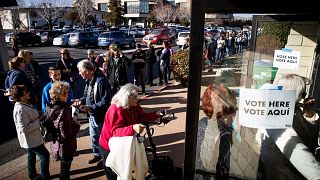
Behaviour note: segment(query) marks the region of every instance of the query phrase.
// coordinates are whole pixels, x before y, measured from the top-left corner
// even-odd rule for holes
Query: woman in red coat
[[[111,101],[111,104],[105,116],[104,123],[100,137],[99,141],[100,147],[100,152],[103,158],[103,162],[105,165],[105,161],[110,151],[108,143],[111,137],[127,136],[131,136],[137,133],[141,133],[144,129],[144,125],[140,124],[141,122],[148,121],[153,121],[159,118],[161,113],[163,110],[150,113],[145,113],[142,108],[138,103],[138,87],[130,83],[123,86],[114,96]],[[117,175],[108,167],[105,167],[105,173],[109,180],[117,179]]]

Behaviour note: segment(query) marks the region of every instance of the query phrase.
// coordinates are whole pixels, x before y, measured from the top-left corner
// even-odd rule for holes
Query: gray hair
[[[69,88],[70,88],[68,83],[63,81],[56,81],[54,82],[53,82],[50,91],[49,89],[50,98],[53,100],[60,100],[60,97],[63,95],[67,94],[69,92]]]
[[[79,69],[79,71],[89,70],[87,71],[94,71],[94,65],[89,60],[85,59],[81,61],[77,64],[77,68]]]
[[[129,106],[129,97],[134,96],[138,96],[138,92],[139,88],[133,84],[129,83],[121,87],[119,91],[114,95],[111,101],[111,104],[116,104],[117,108],[118,107],[128,108]]]
[[[298,101],[303,97],[301,96],[306,90],[306,84],[310,83],[309,82],[309,79],[305,77],[300,76],[295,74],[285,74],[280,78],[276,80],[273,84],[274,84],[278,85],[283,86],[282,90],[296,90],[296,100]]]

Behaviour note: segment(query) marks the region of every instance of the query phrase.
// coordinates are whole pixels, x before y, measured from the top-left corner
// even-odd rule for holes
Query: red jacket
[[[146,121],[153,121],[159,118],[160,117],[156,115],[156,112],[149,113],[145,113],[140,105],[138,105],[129,109],[123,109],[123,107],[118,107],[114,104],[111,104],[105,116],[104,120],[104,124],[101,133],[99,141],[100,144],[105,150],[110,151],[108,144],[110,138],[114,136],[130,136],[134,135],[133,125],[139,123]]]

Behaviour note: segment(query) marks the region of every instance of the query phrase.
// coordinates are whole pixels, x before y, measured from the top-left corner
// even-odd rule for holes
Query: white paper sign
[[[287,69],[298,69],[300,58],[301,52],[297,51],[291,51],[275,50],[274,56],[273,67],[275,67]]]
[[[240,125],[248,127],[257,128],[278,129],[287,128],[292,126],[294,112],[295,102],[295,90],[270,90],[248,89],[240,89],[239,104],[239,121]]]

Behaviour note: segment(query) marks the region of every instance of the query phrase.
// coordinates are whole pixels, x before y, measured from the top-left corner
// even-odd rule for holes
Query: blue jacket
[[[8,72],[5,82],[5,87],[6,89],[10,89],[15,85],[25,85],[30,93],[31,100],[30,101],[33,105],[35,102],[35,96],[31,80],[28,78],[24,71],[23,71],[19,69],[13,69]],[[12,101],[13,101],[12,97],[10,95],[9,100]]]
[[[100,71],[96,71],[91,84],[90,81],[87,81],[84,92],[84,96],[80,99],[83,105],[84,103],[85,105],[88,88],[90,86],[92,86],[93,90],[93,94],[90,95],[91,104],[93,104],[89,106],[90,110],[89,114],[93,116],[94,116],[96,123],[103,123],[103,122],[106,112],[110,105],[112,96],[111,93],[111,87],[107,79]]]
[[[42,110],[45,114],[46,110],[46,108],[48,104],[52,101],[51,100],[49,92],[50,88],[51,90],[52,82],[50,82],[43,88],[42,97]],[[69,91],[69,95],[67,100],[67,104],[70,105],[72,104],[71,100],[74,98],[72,89],[70,86]]]

